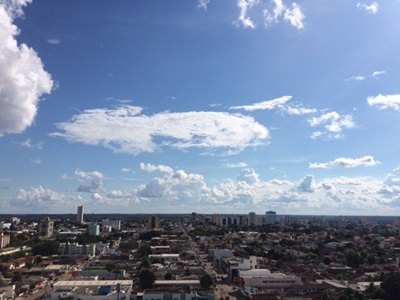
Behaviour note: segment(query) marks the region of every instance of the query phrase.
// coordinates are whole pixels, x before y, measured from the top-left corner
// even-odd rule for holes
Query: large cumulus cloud
[[[14,19],[22,14],[22,8],[30,2],[25,0],[0,0],[0,108],[0,136],[12,133],[21,133],[33,123],[37,113],[39,100],[42,95],[50,93],[53,83],[50,74],[45,71],[42,61],[35,50],[24,44],[18,44],[16,37],[19,33],[17,26],[13,23]]]

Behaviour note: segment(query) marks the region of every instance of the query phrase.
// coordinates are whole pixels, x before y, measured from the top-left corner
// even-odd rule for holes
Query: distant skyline
[[[37,0],[0,0],[0,213],[75,213],[78,205],[84,205],[86,213],[247,213],[251,211],[262,214],[271,209],[281,214],[354,215],[396,215],[400,213],[400,62],[397,58],[400,51],[400,1],[337,1],[231,0],[167,1],[89,0],[85,1]]]

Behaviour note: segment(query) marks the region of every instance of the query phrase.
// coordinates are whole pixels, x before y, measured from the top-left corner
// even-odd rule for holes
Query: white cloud
[[[280,107],[287,102],[292,99],[292,96],[284,96],[270,100],[260,102],[248,105],[234,106],[230,107],[230,109],[237,110],[253,111],[258,110],[272,110],[276,108]]]
[[[64,195],[50,189],[46,188],[42,186],[33,187],[28,190],[22,189],[19,190],[16,197],[17,204],[27,205],[28,206],[41,207],[45,207],[49,205],[58,205],[64,203],[66,199]]]
[[[221,151],[225,154],[231,154],[239,152],[249,147],[255,147],[263,144],[270,137],[268,129],[257,122],[253,118],[239,114],[233,114],[221,112],[184,112],[180,113],[164,112],[151,115],[142,114],[142,108],[128,105],[110,109],[90,109],[72,117],[71,121],[55,124],[60,131],[50,135],[59,136],[73,142],[78,142],[91,145],[101,145],[117,152],[135,155],[144,152],[151,153],[166,147],[172,147],[183,151],[195,148],[204,150],[208,153]]]
[[[129,168],[121,168],[121,171],[124,172],[129,172],[132,170]]]
[[[140,170],[147,172],[155,172],[168,173],[172,173],[173,171],[174,170],[170,167],[165,165],[156,165],[148,163],[149,164],[141,163],[140,164]]]
[[[248,167],[248,164],[244,162],[239,162],[237,163],[228,163],[224,165],[225,167],[230,168],[244,168]]]
[[[259,3],[259,0],[237,0],[237,6],[239,7],[240,13],[238,19],[236,23],[244,27],[245,28],[250,28],[254,29],[256,27],[254,22],[253,21],[248,15],[248,10]]]
[[[198,5],[196,6],[200,9],[203,9],[205,12],[208,8],[208,6],[211,1],[212,0],[198,0]]]
[[[323,137],[327,137],[329,139],[337,139],[343,137],[343,130],[346,129],[354,128],[355,124],[351,115],[345,114],[347,115],[341,115],[335,111],[331,111],[323,114],[319,116],[308,119],[308,122],[311,127],[315,127],[322,126],[324,130],[317,130],[312,133],[311,138],[315,139]]]
[[[77,190],[78,192],[91,193],[95,193],[102,192],[103,190],[103,185],[104,175],[100,172],[96,171],[88,172],[77,170],[74,172],[75,176],[81,183]]]
[[[289,105],[283,105],[279,107],[281,111],[289,115],[294,115],[296,116],[309,114],[313,114],[318,112],[318,110],[314,108],[307,108],[300,105],[291,106]]]
[[[57,45],[61,43],[61,40],[59,39],[47,39],[47,42],[51,45]]]
[[[39,142],[35,144],[36,143],[33,143],[31,139],[27,139],[25,140],[20,143],[19,143],[22,147],[29,148],[35,148],[39,150],[41,150],[43,148],[44,142],[42,141]]]
[[[41,164],[42,162],[43,161],[39,158],[35,158],[37,159],[33,159],[29,160],[31,161],[31,163],[38,165],[36,164]]]
[[[340,157],[335,159],[335,160],[324,163],[310,163],[309,166],[311,168],[327,169],[335,167],[349,168],[360,167],[360,166],[369,167],[378,165],[380,162],[376,160],[373,156],[365,156],[358,158],[350,158]]]
[[[290,24],[294,27],[298,29],[304,29],[304,22],[305,16],[302,11],[300,6],[297,3],[293,2],[290,7],[286,6],[283,2],[283,0],[272,0],[274,7],[272,12],[268,9],[263,10],[265,24],[267,27],[278,23],[282,20]]]
[[[367,12],[371,14],[377,14],[377,13],[379,9],[379,4],[376,2],[372,2],[371,4],[357,3],[357,8],[363,9]]]
[[[345,79],[345,81],[361,81],[365,80],[365,76],[360,75],[356,75]]]
[[[367,214],[376,213],[390,215],[400,213],[400,166],[391,171],[385,179],[372,179],[368,177],[338,177],[316,180],[313,175],[308,175],[299,180],[292,181],[279,179],[263,180],[257,172],[253,169],[242,170],[237,179],[229,179],[212,185],[208,184],[205,178],[200,174],[188,173],[183,170],[175,170],[171,173],[163,173],[158,177],[154,177],[146,183],[135,187],[131,190],[105,190],[93,192],[84,199],[77,195],[67,196],[41,186],[27,190],[21,189],[13,200],[8,203],[8,207],[28,208],[33,211],[36,206],[42,211],[44,207],[51,208],[54,212],[56,207],[59,212],[69,206],[75,208],[75,203],[85,201],[85,208],[89,207],[93,211],[118,211],[129,208],[133,211],[154,212],[154,207],[164,208],[171,207],[167,212],[185,211],[186,212],[195,210],[211,213],[223,210],[230,213],[234,212],[263,211],[269,209],[273,209],[283,214],[292,212],[314,214]],[[87,171],[79,177],[88,178]]]
[[[367,102],[369,106],[376,106],[379,108],[378,109],[382,110],[390,108],[396,110],[396,111],[400,111],[400,94],[386,95],[384,95],[380,94],[376,96],[371,96],[367,98]]]
[[[315,191],[316,187],[315,180],[314,182],[314,178],[312,175],[308,175],[304,177],[299,184],[297,189],[301,192],[306,192],[311,193]]]
[[[24,44],[18,45],[16,37],[19,33],[17,26],[13,24],[14,18],[22,15],[22,8],[32,1],[25,0],[1,1],[0,4],[0,105],[0,135],[20,133],[33,124],[38,108],[38,104],[41,96],[50,93],[53,85],[51,77],[44,69],[43,63],[35,51]]]
[[[243,182],[245,182],[249,184],[255,184],[259,182],[259,174],[255,172],[256,171],[252,168],[247,168],[243,170],[242,170],[240,174],[238,175],[237,180]]]
[[[378,70],[380,71],[374,71],[371,75],[371,77],[377,78],[385,74],[387,72],[383,70]]]

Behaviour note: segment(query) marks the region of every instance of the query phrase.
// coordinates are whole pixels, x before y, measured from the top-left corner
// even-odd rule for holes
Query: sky
[[[134,0],[70,0],[0,0],[0,213],[75,213],[77,205],[84,205],[86,213],[258,213],[274,209],[279,214],[356,215],[396,215],[400,213],[400,38],[400,1],[386,0],[367,1],[253,0]]]

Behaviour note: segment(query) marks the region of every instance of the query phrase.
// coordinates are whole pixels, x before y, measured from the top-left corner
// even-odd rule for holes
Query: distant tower
[[[79,222],[81,225],[84,221],[84,207],[82,206],[78,206],[77,209],[77,216],[76,220],[78,224]]]
[[[274,211],[268,211],[266,212],[265,223],[268,224],[274,224],[277,220],[277,213]]]
[[[45,218],[40,221],[38,229],[38,233],[40,237],[48,238],[53,236],[54,228],[54,222],[49,218]]]
[[[248,225],[256,225],[256,213],[254,212],[249,212],[248,219]]]
[[[152,229],[158,229],[160,226],[160,224],[158,216],[150,216],[149,219],[149,228]]]

